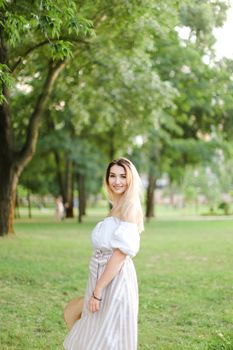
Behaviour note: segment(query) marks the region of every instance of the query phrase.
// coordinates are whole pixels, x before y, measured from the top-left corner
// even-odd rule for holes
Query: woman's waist
[[[94,260],[99,263],[102,262],[107,262],[112,255],[114,251],[114,249],[110,249],[102,248],[100,249],[94,248],[93,253],[91,259],[92,260]],[[127,255],[125,261],[131,260],[130,256]]]
[[[113,254],[113,250],[111,249],[102,248],[100,249],[95,248],[93,251],[92,257],[94,257],[98,259],[98,258],[102,258],[111,256]]]
[[[93,267],[99,265],[105,265],[108,261],[112,255],[113,254],[113,250],[107,249],[94,249],[90,261],[90,266]]]

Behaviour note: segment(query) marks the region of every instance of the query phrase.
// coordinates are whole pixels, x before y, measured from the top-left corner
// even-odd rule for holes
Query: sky
[[[227,19],[223,27],[218,29],[214,29],[214,34],[217,40],[215,47],[218,59],[219,58],[225,57],[229,58],[233,58],[233,39],[232,41],[233,33],[233,0],[231,0],[231,7],[228,11]]]

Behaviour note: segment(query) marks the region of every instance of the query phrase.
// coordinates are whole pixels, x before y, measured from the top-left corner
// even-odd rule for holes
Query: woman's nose
[[[115,183],[118,184],[120,183],[120,178],[116,177],[115,179]]]

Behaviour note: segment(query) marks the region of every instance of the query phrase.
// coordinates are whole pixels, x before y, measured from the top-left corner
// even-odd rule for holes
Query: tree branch
[[[82,44],[89,45],[90,43],[80,39],[74,39],[67,37],[61,37],[58,39],[49,39],[49,38],[33,46],[28,48],[18,59],[10,69],[12,73],[16,73],[15,72],[18,67],[22,62],[24,58],[25,58],[29,55],[34,51],[39,48],[52,42],[55,42],[63,40],[65,41],[69,41]]]
[[[25,144],[20,152],[16,157],[15,161],[15,165],[18,169],[19,173],[23,170],[23,168],[31,159],[35,151],[38,138],[39,129],[40,123],[41,118],[46,107],[47,102],[51,93],[53,86],[59,74],[64,67],[66,62],[61,62],[55,63],[50,63],[49,66],[47,77],[42,88],[41,94],[39,96],[33,112],[31,115],[28,126],[26,140]]]
[[[0,157],[4,157],[6,160],[8,157],[8,162],[10,162],[12,156],[13,140],[13,134],[11,126],[10,113],[9,104],[8,106],[9,93],[8,89],[6,85],[7,84],[2,83],[2,93],[5,99],[1,105],[0,106]],[[5,41],[3,28],[4,27],[0,26],[0,63],[6,65],[8,64],[8,60],[7,47]]]

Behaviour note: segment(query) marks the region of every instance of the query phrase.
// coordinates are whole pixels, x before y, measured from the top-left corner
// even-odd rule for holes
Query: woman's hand
[[[100,307],[100,301],[95,298],[101,299],[101,290],[96,290],[93,292],[94,296],[93,294],[89,300],[88,307],[90,312],[95,313],[93,312],[99,311]],[[95,296],[96,298],[93,297]]]
[[[99,311],[100,307],[100,301],[97,300],[92,296],[89,301],[88,306],[90,312],[95,313],[93,312]]]

